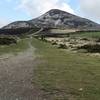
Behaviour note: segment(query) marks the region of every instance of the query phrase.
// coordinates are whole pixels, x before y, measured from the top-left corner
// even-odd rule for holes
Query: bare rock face
[[[30,27],[28,28],[32,27],[31,28],[35,26],[38,27],[44,27],[49,28],[47,27],[54,28],[63,28],[74,29],[78,29],[82,30],[84,29],[93,30],[97,30],[99,29],[100,31],[100,25],[94,22],[84,18],[82,18],[78,16],[71,14],[67,12],[56,9],[53,9],[51,10],[37,18],[27,21],[23,21],[17,22],[12,23],[2,28],[6,28],[4,29],[9,28],[9,29],[12,28],[20,28],[20,27],[24,28],[28,27],[26,28]]]

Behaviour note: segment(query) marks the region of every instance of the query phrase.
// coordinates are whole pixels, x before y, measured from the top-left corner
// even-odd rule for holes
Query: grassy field
[[[54,47],[49,43],[44,42],[33,38],[32,43],[32,45],[36,48],[37,60],[41,61],[40,62],[40,64],[38,64],[34,71],[33,80],[33,84],[34,84],[40,88],[43,92],[44,95],[42,96],[48,100],[100,100],[100,57],[95,57],[87,55],[83,53],[74,53],[67,51],[61,50],[63,49],[58,49],[55,47]],[[19,52],[26,50],[29,46],[30,39],[22,39],[16,44],[15,44],[8,46],[0,46],[0,54],[10,53],[14,53]],[[77,36],[96,37],[100,37],[100,33],[99,32],[95,33],[94,32],[90,34],[88,33],[74,35]]]
[[[44,91],[44,98],[46,98],[48,100],[100,100],[100,57],[94,57],[88,56],[84,54],[76,53],[66,52],[60,49],[58,49],[52,46],[51,44],[47,43],[34,39],[33,40],[33,44],[37,49],[36,53],[40,55],[38,58],[40,61],[44,61],[39,65],[38,65],[34,72],[34,81],[33,79],[34,84],[35,84],[40,87],[40,89]]]
[[[73,36],[78,37],[76,36],[82,37],[95,38],[100,38],[100,32],[80,32],[76,33],[70,36]]]
[[[0,45],[0,55],[5,54],[5,53],[15,53],[15,54],[19,52],[21,52],[27,49],[29,47],[29,43],[30,41],[29,41],[29,36],[27,34],[32,34],[32,33],[36,32],[41,29],[40,28],[34,28],[30,31],[28,33],[20,34],[19,38],[18,36],[15,35],[0,35],[0,39],[2,37],[2,38],[8,38],[9,39],[9,38],[12,38],[13,39],[14,38],[15,40],[19,40],[17,41],[17,44],[11,44],[11,45]],[[15,31],[17,33],[16,31],[19,31],[17,30]],[[20,29],[19,29],[20,30]],[[19,32],[20,32],[20,31]]]
[[[26,50],[29,46],[28,43],[28,39],[23,39],[19,40],[17,44],[5,45],[0,45],[0,55],[7,53],[15,53],[15,54],[22,51]]]
[[[57,34],[55,33],[60,34],[61,34],[73,32],[77,32],[76,31],[75,29],[68,29],[70,30],[66,29],[50,29],[49,32]]]

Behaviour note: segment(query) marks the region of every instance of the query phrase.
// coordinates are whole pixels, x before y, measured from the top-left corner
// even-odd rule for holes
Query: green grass
[[[78,37],[76,36],[83,37],[96,38],[100,38],[100,32],[77,32],[79,33],[75,33],[75,35],[71,35],[76,37]]]
[[[36,48],[37,58],[40,62],[34,71],[34,81],[33,79],[34,84],[38,86],[41,90],[43,90],[44,95],[42,96],[48,100],[100,100],[100,57],[96,57],[88,56],[86,54],[67,52],[61,49],[56,49],[58,48],[54,47],[49,43],[44,42],[33,38],[32,43],[35,48]],[[25,50],[29,47],[29,39],[21,39],[17,44],[17,45],[4,46],[0,46],[0,54],[11,53],[21,52]],[[99,36],[99,31],[98,34]]]
[[[82,54],[76,53],[66,52],[60,49],[58,49],[52,46],[51,44],[47,43],[34,39],[33,40],[33,44],[37,49],[36,53],[40,55],[38,59],[40,59],[41,63],[36,68],[34,72],[34,81],[33,79],[34,84],[37,84],[40,88],[40,89],[44,91],[44,97],[47,98],[49,99],[47,100],[100,100],[100,57],[93,57]],[[80,89],[82,88],[83,90]]]
[[[93,38],[100,38],[100,32],[74,32],[72,33],[68,33],[61,35],[63,34],[56,35],[56,37],[61,37],[59,38],[63,37],[61,38],[70,37],[80,37]]]
[[[7,53],[15,53],[15,54],[19,52],[21,52],[27,49],[28,47],[28,39],[23,39],[19,40],[17,44],[5,45],[0,45],[0,55]]]

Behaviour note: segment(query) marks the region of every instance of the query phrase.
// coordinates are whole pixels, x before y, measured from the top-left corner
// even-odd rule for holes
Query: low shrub
[[[100,42],[100,38],[99,37],[96,41],[96,42]]]
[[[81,40],[90,41],[88,40],[90,39],[84,37],[84,38],[79,39]]]
[[[100,44],[89,44],[82,46],[76,48],[80,49],[84,49],[88,51],[86,52],[95,53],[100,53]]]
[[[52,42],[52,45],[57,45],[57,42]]]
[[[58,47],[60,49],[67,49],[67,46],[64,44],[59,44]]]
[[[16,44],[17,43],[16,39],[12,38],[2,37],[0,37],[0,45],[5,45]]]

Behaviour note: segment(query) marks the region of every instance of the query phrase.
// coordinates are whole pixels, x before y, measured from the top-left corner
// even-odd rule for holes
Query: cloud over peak
[[[23,11],[28,12],[26,13],[32,16],[32,17],[36,17],[52,9],[60,9],[71,13],[75,13],[74,12],[67,2],[64,0],[20,0],[20,5],[19,3],[18,9],[22,9]]]

